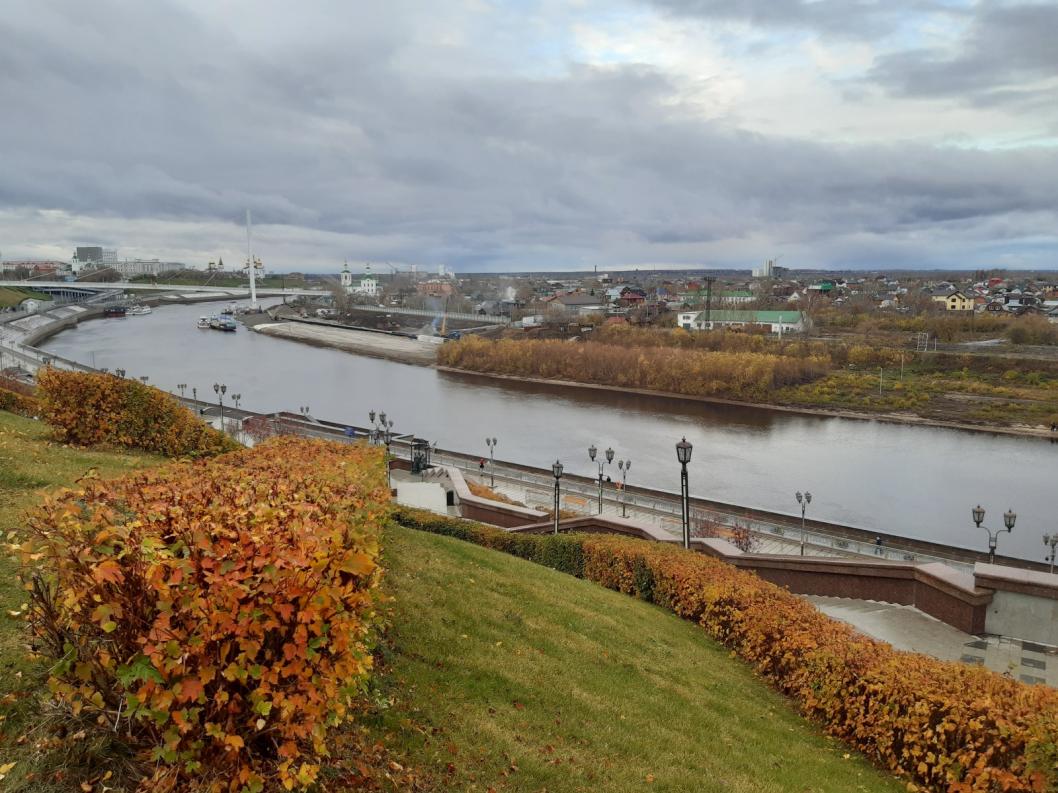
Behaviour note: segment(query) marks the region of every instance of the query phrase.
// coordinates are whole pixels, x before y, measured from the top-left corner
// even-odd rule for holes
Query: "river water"
[[[1014,533],[1001,535],[999,552],[1042,561],[1042,533],[1058,530],[1054,509],[1058,447],[1045,440],[837,418],[806,416],[758,409],[497,381],[486,378],[439,373],[434,369],[371,358],[256,334],[241,326],[236,334],[196,329],[196,317],[215,309],[172,305],[147,316],[89,321],[44,343],[45,349],[96,367],[123,368],[132,376],[148,375],[151,384],[173,391],[179,382],[198,389],[199,398],[213,397],[212,383],[225,382],[229,394],[242,393],[241,407],[264,412],[310,407],[313,416],[365,426],[369,409],[385,409],[399,431],[413,433],[451,449],[486,455],[485,437],[497,437],[497,459],[544,467],[559,458],[570,472],[596,475],[586,450],[593,442],[601,451],[612,446],[617,455],[606,473],[618,480],[616,459],[632,459],[629,483],[679,492],[679,471],[673,445],[684,435],[695,446],[689,470],[692,495],[799,515],[795,491],[812,491],[810,517],[985,551],[988,537],[971,522],[970,508],[979,501],[989,510],[986,525],[1002,525],[1001,512],[1012,506],[1019,515]]]

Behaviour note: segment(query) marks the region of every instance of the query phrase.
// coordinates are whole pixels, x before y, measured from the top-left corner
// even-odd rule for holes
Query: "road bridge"
[[[0,280],[0,287],[9,287],[29,289],[44,292],[77,292],[84,294],[117,289],[132,289],[140,291],[224,294],[233,297],[249,297],[249,287],[171,284],[159,284],[131,282],[39,281]],[[257,287],[256,292],[259,297],[286,296],[317,296],[329,294],[325,289],[279,288],[265,288]]]

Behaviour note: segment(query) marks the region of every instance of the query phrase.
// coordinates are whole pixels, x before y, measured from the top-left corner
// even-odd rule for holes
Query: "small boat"
[[[232,316],[236,313],[236,303],[231,303],[224,309],[221,311],[221,315]]]
[[[104,317],[125,317],[127,313],[127,310],[125,306],[109,306],[104,309]]]
[[[211,326],[211,318],[207,316],[201,316],[198,320],[197,327],[201,329],[209,329]]]
[[[129,315],[147,315],[152,313],[151,307],[146,305],[135,305],[128,308],[127,313]]]
[[[234,332],[237,328],[237,324],[233,318],[225,315],[211,318],[210,321],[209,327],[213,329],[230,332]]]

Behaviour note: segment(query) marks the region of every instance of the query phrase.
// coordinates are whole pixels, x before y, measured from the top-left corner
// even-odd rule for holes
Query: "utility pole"
[[[705,318],[705,322],[711,329],[711,315],[712,293],[712,287],[716,277],[707,276],[702,279],[706,285]]]

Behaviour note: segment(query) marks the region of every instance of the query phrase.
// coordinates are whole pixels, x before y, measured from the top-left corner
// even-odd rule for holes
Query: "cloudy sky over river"
[[[218,255],[239,261],[244,208],[255,210],[260,252],[273,269],[337,270],[343,259],[450,265],[457,269],[545,269],[682,265],[747,267],[778,253],[793,267],[1053,267],[1058,223],[1058,4],[1009,2],[782,0],[736,2],[725,0],[450,2],[164,2],[12,0],[0,20],[0,93],[4,98],[0,145],[0,247],[5,257],[68,257],[76,244],[116,246],[124,256],[157,256],[201,265]]]

